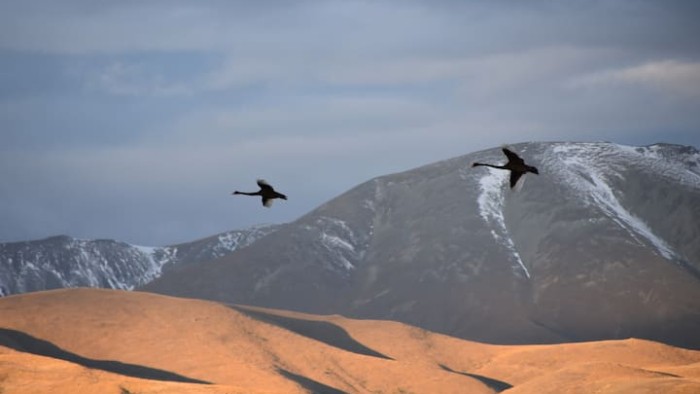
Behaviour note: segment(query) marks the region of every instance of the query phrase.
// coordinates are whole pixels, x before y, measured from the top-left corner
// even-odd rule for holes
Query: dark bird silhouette
[[[504,165],[496,165],[474,162],[471,167],[484,166],[511,171],[510,178],[510,187],[513,188],[517,183],[521,176],[528,172],[539,174],[538,170],[533,166],[525,164],[524,160],[515,153],[506,148],[502,148],[503,153],[507,156],[508,162]]]
[[[262,179],[258,179],[257,183],[260,188],[260,190],[256,192],[245,192],[235,191],[231,194],[238,195],[261,196],[263,206],[268,207],[272,205],[274,199],[279,198],[287,200],[286,196],[274,190],[272,186]]]

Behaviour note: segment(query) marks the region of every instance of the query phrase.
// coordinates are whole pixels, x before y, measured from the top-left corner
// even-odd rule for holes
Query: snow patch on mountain
[[[490,226],[491,232],[494,238],[505,246],[511,253],[515,261],[528,279],[531,278],[529,271],[523,262],[507,229],[503,213],[504,199],[504,190],[509,178],[509,172],[496,170],[486,167],[486,174],[480,177],[478,182],[480,191],[477,201],[480,215],[485,222]]]
[[[222,234],[217,237],[219,243],[214,247],[229,251],[233,250],[237,247],[239,242],[241,238],[241,234],[239,233],[230,232]]]
[[[365,199],[362,204],[363,207],[371,211],[372,212],[376,212],[376,208],[375,201],[370,199]]]
[[[585,144],[563,144],[552,146],[549,153],[551,156],[546,159],[548,169],[574,188],[579,196],[585,196],[584,202],[592,206],[596,206],[600,209],[611,219],[624,229],[635,239],[641,243],[640,236],[656,248],[659,254],[668,259],[673,259],[677,257],[669,244],[655,234],[645,222],[628,211],[619,201],[609,183],[609,178],[614,177],[623,178],[618,169],[606,160],[606,156],[617,154],[621,152],[631,153],[638,152],[618,145],[609,144],[601,145],[593,149]],[[666,174],[670,173],[669,168],[676,169],[670,165],[664,169]],[[658,167],[665,167],[655,160],[654,164]],[[680,181],[683,177],[673,178]]]
[[[163,267],[166,264],[173,261],[177,253],[177,249],[169,247],[154,247],[131,245],[139,253],[140,253],[144,260],[144,271],[142,275],[142,283],[147,283],[157,278],[161,275]],[[129,285],[127,289],[132,290],[136,285]]]
[[[112,240],[89,240],[77,239],[65,236],[58,236],[36,241],[5,243],[0,243],[0,294],[4,295],[56,288],[79,287],[94,287],[130,290],[156,279],[162,275],[164,267],[175,264],[212,260],[228,254],[235,250],[249,245],[258,239],[276,230],[278,226],[266,225],[252,228],[248,230],[236,230],[195,242],[173,246],[157,247],[134,245]]]
[[[330,235],[323,233],[321,236],[321,241],[324,246],[329,250],[340,249],[345,251],[349,253],[354,253],[355,251],[353,246],[347,242],[336,236]],[[343,251],[338,254],[338,259],[342,264],[345,269],[350,270],[356,267],[351,263],[349,259],[345,257]]]
[[[210,246],[210,251],[212,255],[212,258],[218,258],[231,253],[236,250],[251,244],[260,238],[273,232],[278,227],[271,225],[258,225],[244,231],[237,230],[224,233],[218,235],[214,244]]]
[[[364,257],[364,246],[362,241],[345,221],[337,218],[323,216],[316,219],[316,228],[322,229],[319,236],[320,245],[324,248],[325,252],[330,256],[329,262],[339,263],[340,268],[348,271],[356,268],[356,263]]]
[[[664,145],[659,144],[643,147],[636,147],[612,144],[608,149],[613,148],[630,160],[635,161],[645,166],[655,173],[686,186],[693,188],[700,188],[700,152],[691,147],[683,147]]]

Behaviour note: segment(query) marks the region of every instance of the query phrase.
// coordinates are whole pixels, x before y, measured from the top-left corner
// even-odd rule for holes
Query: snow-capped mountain
[[[143,288],[155,292],[319,313],[340,313],[355,317],[396,320],[469,339],[505,343],[551,342],[640,336],[686,346],[700,347],[700,220],[700,152],[691,147],[662,144],[645,147],[633,147],[607,143],[525,143],[511,146],[530,164],[539,168],[540,175],[528,174],[514,190],[508,187],[508,172],[470,165],[474,162],[505,163],[500,147],[373,179],[350,190],[255,243],[211,263],[167,273]]]
[[[149,247],[133,245],[112,240],[86,240],[76,239],[66,236],[57,236],[35,241],[6,243],[0,243],[0,296],[49,289],[71,287],[97,287],[119,289],[130,289],[149,282],[161,275],[163,271],[175,266],[212,260],[226,255],[238,248],[249,245],[257,239],[275,230],[278,226],[260,226],[244,230],[231,231],[193,242],[163,247]]]

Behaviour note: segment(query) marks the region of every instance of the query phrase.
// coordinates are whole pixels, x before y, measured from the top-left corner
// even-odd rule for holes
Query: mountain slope
[[[693,392],[700,388],[700,352],[681,349],[647,341],[631,340],[540,346],[502,346],[482,344],[445,336],[395,322],[347,319],[339,316],[321,316],[160,296],[146,293],[91,289],[64,289],[12,296],[0,299],[0,316],[4,317],[0,335],[0,389],[7,391],[67,393],[81,392],[184,393],[364,393],[368,392],[401,393],[494,393],[502,391],[524,393],[575,391],[638,392]]]
[[[472,161],[504,163],[500,148],[483,151],[375,179],[358,186],[246,248],[218,260],[167,274],[144,287],[148,291],[318,313],[340,313],[355,317],[392,319],[464,338],[501,343],[560,342],[637,336],[685,346],[700,347],[700,234],[700,153],[693,148],[670,145],[630,147],[607,143],[527,143],[512,146],[539,169],[541,176],[528,175],[519,191],[507,188],[507,172],[486,168],[471,168]]]
[[[5,243],[0,243],[0,296],[41,290],[71,287],[95,287],[119,289],[130,289],[149,282],[161,275],[162,272],[176,266],[210,260],[221,257],[240,247],[246,246],[263,236],[275,230],[277,226],[261,226],[243,230],[231,231],[196,241],[165,247],[150,247],[138,246],[112,240],[80,240],[65,236],[58,236],[36,241]]]

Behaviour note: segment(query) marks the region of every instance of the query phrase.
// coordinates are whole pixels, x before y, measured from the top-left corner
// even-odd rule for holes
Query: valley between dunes
[[[104,393],[127,394],[168,393],[486,393],[700,393],[700,351],[687,350],[649,341],[633,339],[569,344],[504,346],[479,343],[445,336],[396,322],[348,319],[337,315],[323,316],[171,297],[147,293],[92,289],[63,289],[0,298],[0,393]]]

